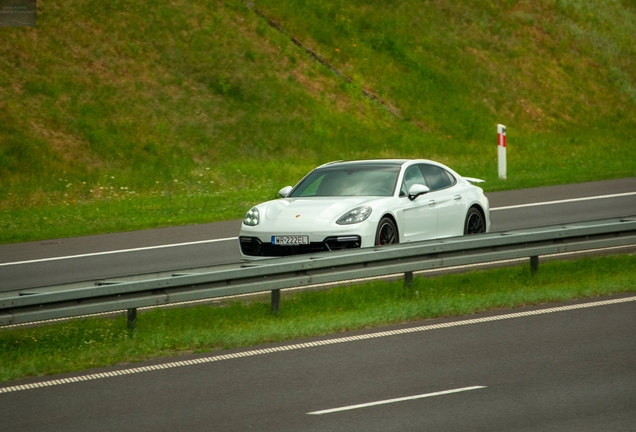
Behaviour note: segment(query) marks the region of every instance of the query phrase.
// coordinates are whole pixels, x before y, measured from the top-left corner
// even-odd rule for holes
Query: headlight
[[[371,207],[366,206],[362,206],[354,209],[348,212],[335,222],[340,225],[356,224],[364,221],[370,216],[372,211]]]
[[[258,225],[260,221],[260,217],[259,210],[255,207],[248,211],[244,219],[243,223],[246,225],[250,226],[254,226]]]

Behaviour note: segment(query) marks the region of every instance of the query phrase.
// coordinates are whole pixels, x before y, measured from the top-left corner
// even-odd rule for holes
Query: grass
[[[193,4],[180,0],[155,0],[146,5],[123,1],[38,2],[38,28],[0,28],[0,119],[0,243],[6,243],[242,218],[253,203],[273,197],[281,187],[295,182],[312,167],[330,160],[389,157],[425,157],[445,162],[462,174],[485,179],[488,191],[636,176],[633,130],[636,126],[636,44],[636,9],[631,1],[547,0],[539,3],[510,0],[481,1],[463,0],[376,2],[329,0],[311,2],[258,0],[254,6],[280,24],[288,34],[280,33],[240,0]],[[498,180],[495,143],[497,122],[508,126],[508,181]],[[296,37],[352,80],[348,83],[291,42],[289,35]],[[363,96],[362,88],[375,93],[397,116]]]
[[[223,305],[203,305],[181,309],[154,309],[139,315],[137,329],[131,338],[128,333],[125,318],[89,318],[31,328],[0,328],[0,383],[31,376],[40,376],[114,365],[188,353],[210,353],[222,350],[372,328],[434,318],[467,315],[487,311],[633,292],[636,281],[636,255],[621,255],[541,264],[540,271],[531,277],[528,265],[429,278],[417,277],[409,289],[400,282],[380,281],[316,292],[300,292],[283,296],[279,315],[272,315],[268,301],[235,302]]]
[[[635,176],[636,71],[636,6],[629,0],[548,0],[537,2],[510,0],[462,0],[367,2],[361,0],[255,1],[253,6],[286,29],[280,34],[242,1],[198,2],[155,0],[146,3],[88,0],[38,1],[38,28],[0,28],[0,230],[0,244],[241,218],[254,203],[274,197],[281,187],[295,183],[313,166],[336,159],[425,157],[448,164],[462,174],[486,179],[485,191],[493,191]],[[279,316],[272,316],[266,303],[257,302],[152,311],[142,314],[135,338],[128,337],[124,319],[87,319],[36,328],[0,329],[0,382],[191,352],[204,352],[432,318],[634,291],[634,256],[544,264],[533,279],[525,267],[416,280],[411,290],[386,282],[285,296]],[[497,179],[496,123],[508,126],[508,180]],[[347,81],[311,58],[289,39],[291,34],[351,79]],[[363,89],[377,95],[389,110],[363,96]]]

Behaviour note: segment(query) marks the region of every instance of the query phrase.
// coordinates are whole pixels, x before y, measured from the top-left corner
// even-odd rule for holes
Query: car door
[[[412,165],[406,169],[404,174],[400,192],[401,222],[401,226],[402,242],[409,242],[437,238],[438,215],[435,206],[431,204],[428,194],[421,195],[414,200],[410,200],[408,196],[408,189],[415,184],[420,184],[428,186],[426,179],[421,169],[420,165]]]
[[[420,168],[426,179],[427,183],[431,191],[426,195],[430,205],[437,211],[438,224],[437,225],[437,237],[441,238],[462,235],[465,213],[464,209],[466,198],[457,185],[457,181],[453,175],[443,168],[436,165],[428,164],[422,164]]]

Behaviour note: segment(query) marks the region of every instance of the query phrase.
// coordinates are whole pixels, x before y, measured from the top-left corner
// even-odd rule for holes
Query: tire
[[[465,220],[464,229],[464,235],[468,235],[482,233],[486,233],[486,224],[483,216],[481,212],[475,207],[471,207],[468,212]]]
[[[382,246],[390,244],[395,244],[399,243],[399,237],[397,228],[395,224],[391,218],[385,217],[380,220],[376,234],[375,245],[378,246]]]

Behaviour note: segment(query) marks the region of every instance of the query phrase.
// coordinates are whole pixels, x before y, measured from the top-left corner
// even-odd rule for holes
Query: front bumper
[[[297,245],[293,246],[283,245],[275,245],[270,242],[263,242],[258,237],[244,236],[239,236],[239,245],[242,254],[246,256],[262,257],[267,256],[275,257],[330,251],[361,248],[361,237],[357,235],[342,235],[340,236],[330,236],[325,238],[319,242],[311,242],[306,245]]]

